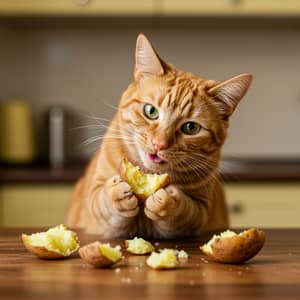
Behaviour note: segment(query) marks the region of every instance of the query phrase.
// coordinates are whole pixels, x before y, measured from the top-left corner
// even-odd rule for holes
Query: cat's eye
[[[201,129],[201,125],[195,122],[188,122],[184,123],[181,127],[181,130],[184,134],[189,135],[194,135],[198,133],[199,133],[200,129]]]
[[[144,113],[145,116],[149,119],[154,120],[158,119],[159,115],[159,113],[157,109],[158,108],[156,108],[150,104],[145,104],[143,109]]]

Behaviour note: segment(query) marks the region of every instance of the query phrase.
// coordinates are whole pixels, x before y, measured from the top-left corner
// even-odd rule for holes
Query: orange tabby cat
[[[145,36],[140,33],[136,46],[136,59],[134,79],[122,96],[118,111],[111,122],[101,146],[90,163],[83,178],[76,185],[73,197],[69,205],[66,222],[68,226],[81,228],[105,238],[142,236],[150,238],[168,238],[197,236],[211,230],[221,230],[228,227],[228,218],[222,184],[219,179],[218,167],[221,147],[224,142],[228,126],[228,119],[247,90],[252,80],[251,74],[243,74],[222,82],[204,79],[178,69],[161,60]],[[144,205],[140,205],[129,184],[119,177],[119,166],[123,158],[127,158],[145,171],[153,173],[169,173],[171,184],[149,196]]]

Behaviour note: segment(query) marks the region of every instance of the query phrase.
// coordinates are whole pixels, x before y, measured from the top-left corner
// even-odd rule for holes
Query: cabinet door
[[[7,1],[0,1],[0,15],[134,15],[139,14],[146,15],[152,14],[153,8],[153,0],[141,0],[143,1],[135,0],[112,0],[108,1],[102,0],[9,0]]]
[[[186,1],[178,0],[161,0],[159,9],[162,14],[169,15],[240,15],[254,15],[252,16],[261,15],[299,15],[300,11],[300,1],[296,0],[225,0],[184,0]]]
[[[0,187],[0,226],[49,226],[59,224],[64,222],[65,215],[68,202],[70,199],[72,191],[72,185],[18,185],[13,184]]]
[[[226,187],[227,200],[231,211],[230,216],[231,222],[231,226],[236,227],[249,227],[253,226],[268,227],[300,227],[300,184],[283,184],[228,184]]]

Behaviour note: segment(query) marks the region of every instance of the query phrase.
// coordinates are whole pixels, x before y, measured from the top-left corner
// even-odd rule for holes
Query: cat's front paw
[[[176,216],[178,212],[177,209],[179,208],[180,192],[175,186],[170,185],[165,188],[160,189],[150,196],[147,199],[145,203],[145,212],[146,216],[154,221],[159,220],[169,220]]]
[[[107,194],[109,201],[108,205],[112,205],[113,210],[118,214],[124,217],[130,218],[136,216],[139,211],[138,200],[134,194],[130,185],[126,182],[121,179],[120,176],[115,176],[111,178],[106,182],[106,188]]]

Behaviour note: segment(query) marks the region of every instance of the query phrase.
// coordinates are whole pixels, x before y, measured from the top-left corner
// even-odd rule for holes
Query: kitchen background
[[[176,66],[207,78],[222,80],[244,72],[254,73],[254,83],[232,118],[229,136],[223,151],[222,173],[226,183],[232,226],[299,227],[300,178],[300,1],[294,0],[285,1],[253,0],[227,1],[223,0],[203,1],[184,1],[156,0],[138,1],[64,0],[60,1],[15,0],[0,2],[0,123],[1,129],[0,152],[2,164],[0,170],[0,226],[48,226],[62,221],[74,182],[83,172],[85,164],[99,145],[99,141],[92,142],[94,137],[102,130],[95,126],[104,122],[96,118],[110,119],[114,112],[121,94],[130,82],[133,74],[135,41],[138,33],[143,32],[150,38],[162,58]]]

